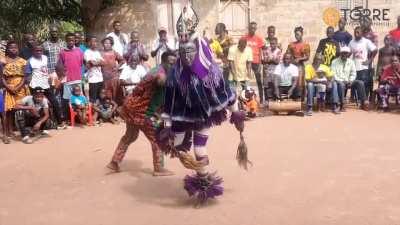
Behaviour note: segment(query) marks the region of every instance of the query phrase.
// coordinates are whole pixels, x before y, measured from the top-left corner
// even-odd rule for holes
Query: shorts
[[[111,119],[113,116],[112,110],[110,109],[108,110],[101,110],[99,114],[100,118],[107,120]]]

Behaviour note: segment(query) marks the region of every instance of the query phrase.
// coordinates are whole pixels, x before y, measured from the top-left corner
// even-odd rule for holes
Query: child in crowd
[[[84,58],[86,65],[88,69],[87,73],[87,77],[89,84],[89,92],[90,102],[94,103],[98,98],[101,90],[103,89],[103,76],[101,67],[104,61],[100,51],[97,48],[97,40],[95,36],[89,36],[87,39],[89,45],[89,49],[86,50],[84,54]]]
[[[318,76],[314,79],[316,90],[317,88],[317,103],[318,111],[324,111],[326,91],[328,83],[328,79],[327,78],[324,70],[319,68],[316,73],[317,75]]]
[[[254,118],[257,116],[258,108],[258,103],[256,100],[256,96],[255,91],[251,88],[247,88],[247,89],[242,91],[241,95],[239,98],[240,104],[242,109],[245,110],[246,114],[248,118]]]
[[[115,112],[118,106],[117,103],[107,96],[107,93],[105,89],[102,89],[100,92],[99,97],[96,101],[93,108],[94,112],[94,121],[98,120],[102,122],[106,122],[108,121],[114,124],[118,122],[114,119],[115,113]]]
[[[268,47],[264,47],[261,52],[261,57],[263,65],[263,78],[264,96],[262,96],[267,103],[271,97],[272,99],[273,95],[273,73],[276,67],[281,61],[282,55],[282,51],[278,46],[278,42],[277,38],[273,37],[268,41],[269,45]]]
[[[79,120],[82,124],[86,124],[87,122],[87,117],[88,103],[87,99],[82,93],[80,86],[74,86],[72,94],[70,100],[71,105],[73,109],[77,114]]]

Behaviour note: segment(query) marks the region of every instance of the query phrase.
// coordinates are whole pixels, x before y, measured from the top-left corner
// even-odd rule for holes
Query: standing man
[[[367,39],[369,39],[377,48],[378,46],[378,41],[379,41],[377,32],[374,32],[372,29],[372,20],[368,17],[364,17],[361,21],[361,26],[363,34],[363,36]]]
[[[50,79],[50,91],[55,95],[58,100],[60,100],[62,91],[61,83],[66,82],[59,79],[56,70],[56,66],[59,59],[59,55],[62,49],[64,49],[66,46],[65,42],[59,38],[59,32],[57,26],[52,26],[48,29],[50,29],[50,39],[43,43],[43,47],[44,53],[48,58],[48,62],[47,66]],[[65,122],[67,115],[65,114],[65,110],[62,110],[62,105],[60,101],[57,101],[55,105],[53,105],[53,109],[56,110],[56,115],[61,115],[58,119],[58,129],[63,129],[67,128]]]
[[[63,86],[63,97],[65,108],[69,108],[67,106],[68,104],[75,86],[81,86],[81,77],[82,79],[81,73],[83,64],[84,56],[82,52],[79,48],[75,47],[75,33],[67,33],[65,39],[66,39],[67,47],[60,52],[59,61],[57,67],[57,73],[61,79],[66,81]]]
[[[26,60],[27,60],[32,57],[33,53],[33,47],[36,42],[36,38],[35,38],[34,34],[30,33],[26,33],[25,35],[24,33],[24,46],[21,50],[20,53],[20,57]]]
[[[113,38],[114,43],[113,48],[113,50],[117,52],[118,54],[122,56],[129,41],[128,36],[128,35],[122,32],[121,31],[121,25],[120,21],[114,21],[113,23],[113,27],[114,31],[108,34],[106,37],[109,37]]]
[[[233,83],[236,88],[237,93],[239,93],[238,88],[240,84],[242,90],[246,89],[248,80],[251,75],[251,70],[252,70],[251,66],[253,61],[253,56],[251,48],[247,47],[247,43],[246,39],[242,38],[239,41],[238,45],[232,46],[229,50],[228,59],[230,67],[230,72],[229,81]]]
[[[327,38],[320,40],[319,44],[317,48],[317,54],[321,54],[324,58],[323,64],[329,66],[330,66],[333,60],[334,59],[339,55],[339,51],[340,47],[338,42],[333,39],[334,33],[334,29],[331,25],[327,28],[326,35],[327,33]]]
[[[161,56],[164,52],[168,51],[172,52],[175,51],[175,42],[173,38],[167,36],[167,29],[163,27],[162,27],[158,29],[159,38],[154,41],[151,52],[151,55],[154,59],[155,57],[156,65],[160,65],[161,63]]]
[[[331,68],[334,78],[334,86],[336,85],[335,89],[337,90],[339,101],[340,110],[343,112],[345,111],[345,94],[349,87],[356,90],[358,97],[361,102],[361,108],[364,110],[368,110],[368,103],[365,89],[364,82],[356,79],[357,73],[356,69],[356,65],[352,59],[349,59],[351,52],[350,47],[345,46],[340,49],[340,57],[336,58],[332,63]]]
[[[129,58],[133,55],[138,55],[140,58],[140,62],[141,64],[149,59],[149,55],[147,53],[144,45],[140,40],[139,35],[139,31],[135,30],[131,32],[131,42],[128,44],[123,56],[124,56],[125,60],[129,62]]]
[[[83,53],[88,49],[87,45],[84,42],[84,36],[81,31],[76,31],[75,34],[75,47],[76,47],[80,48]]]
[[[252,65],[252,69],[255,75],[256,80],[258,88],[258,94],[260,98],[260,104],[263,104],[264,100],[263,87],[261,76],[261,49],[265,46],[265,42],[264,39],[256,34],[257,27],[257,23],[255,22],[250,22],[248,30],[248,34],[243,38],[247,40],[247,44],[252,50],[253,56]]]
[[[357,76],[356,79],[364,82],[367,98],[372,91],[373,87],[373,77],[371,71],[371,65],[377,53],[377,49],[376,45],[372,43],[368,38],[363,37],[363,33],[362,28],[358,26],[354,31],[354,37],[355,39],[351,41],[349,46],[354,60],[357,72]]]
[[[272,25],[270,26],[268,26],[267,31],[267,37],[265,39],[265,47],[270,47],[271,45],[271,43],[275,38],[277,42],[277,47],[282,50],[282,46],[281,44],[276,37],[276,27]]]
[[[345,18],[341,18],[339,21],[339,30],[335,32],[332,38],[342,46],[348,46],[350,42],[353,38],[351,34],[350,33],[346,31],[345,27],[347,22]]]

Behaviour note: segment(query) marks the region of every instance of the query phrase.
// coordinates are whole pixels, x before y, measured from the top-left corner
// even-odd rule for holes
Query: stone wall
[[[259,25],[259,34],[265,36],[268,25],[275,25],[277,29],[277,35],[285,49],[288,43],[294,39],[293,30],[295,26],[303,26],[305,30],[304,39],[311,44],[313,53],[319,40],[325,37],[326,25],[323,20],[323,13],[326,8],[332,7],[336,7],[337,0],[250,0],[250,21],[256,21]],[[117,19],[122,21],[123,30],[128,33],[135,28],[141,31],[142,39],[149,49],[152,42],[157,36],[157,19],[156,10],[158,2],[165,0],[125,0],[118,5],[107,9],[99,16],[95,28],[96,32],[99,36],[103,36],[112,29],[112,21]],[[193,5],[200,18],[200,23],[198,31],[206,30],[208,34],[212,34],[216,23],[219,21],[219,1],[215,0],[193,0]],[[373,29],[379,33],[380,46],[382,46],[384,35],[396,25],[396,19],[398,14],[400,14],[400,0],[368,0],[369,9],[375,8],[380,9],[387,8],[391,9],[388,15],[390,19],[390,24],[385,26],[381,25],[374,26]],[[347,27],[349,33],[353,33],[353,25]]]

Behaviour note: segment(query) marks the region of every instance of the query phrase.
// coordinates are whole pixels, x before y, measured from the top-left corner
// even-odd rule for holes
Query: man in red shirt
[[[252,68],[253,72],[254,72],[258,88],[258,94],[260,99],[260,103],[263,104],[264,100],[263,87],[261,76],[261,69],[260,65],[261,61],[261,49],[264,47],[265,43],[264,39],[256,34],[257,27],[257,23],[255,22],[251,22],[248,29],[248,33],[246,36],[242,37],[247,40],[247,46],[249,46],[252,50],[253,55]]]
[[[381,102],[381,108],[386,110],[388,107],[388,98],[390,93],[397,93],[397,97],[399,98],[400,92],[400,64],[399,57],[395,54],[392,58],[392,63],[384,69],[384,71],[381,77],[380,85],[378,90],[379,98]]]
[[[400,47],[400,16],[398,16],[397,19],[397,23],[398,27],[395,29],[389,32],[390,36],[391,36],[392,42],[395,46],[396,48]]]

